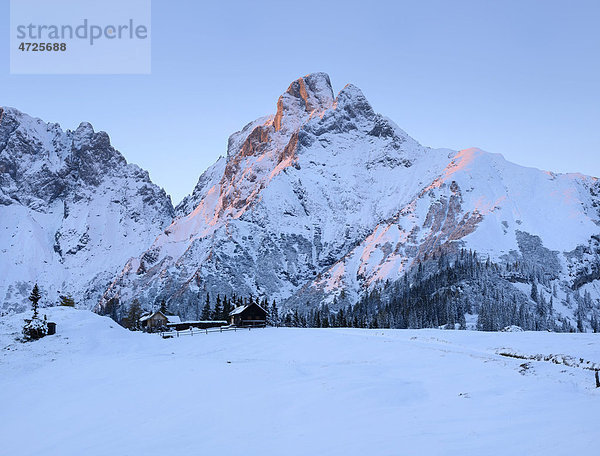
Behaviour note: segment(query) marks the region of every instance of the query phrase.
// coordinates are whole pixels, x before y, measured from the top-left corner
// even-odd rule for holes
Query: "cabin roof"
[[[142,316],[139,320],[141,322],[147,321],[148,320],[159,314],[165,318],[166,318],[169,323],[180,323],[181,321],[180,316],[168,315],[163,314],[160,310],[157,311],[153,312]]]
[[[245,305],[243,305],[237,307],[228,314],[231,316],[236,315],[241,313],[249,307],[250,306]]]
[[[232,310],[229,314],[229,316],[232,316],[240,314],[250,307],[254,305],[256,306],[264,312],[266,313],[265,309],[264,309],[259,305],[255,303],[251,303],[253,304],[239,306]]]
[[[142,316],[139,320],[141,322],[149,320],[154,315],[152,312],[151,314],[147,314]]]

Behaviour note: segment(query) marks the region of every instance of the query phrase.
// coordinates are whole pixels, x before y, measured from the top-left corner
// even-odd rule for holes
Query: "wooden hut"
[[[230,325],[241,326],[265,326],[267,313],[261,306],[255,303],[247,305],[239,306],[229,313],[230,321]]]
[[[142,329],[146,331],[151,332],[166,328],[169,323],[180,323],[181,319],[177,316],[165,315],[159,309],[158,311],[151,313],[146,314],[139,319]]]

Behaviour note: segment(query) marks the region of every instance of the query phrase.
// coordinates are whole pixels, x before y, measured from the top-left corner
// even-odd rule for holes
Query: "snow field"
[[[507,358],[496,354],[500,349],[529,354],[563,354],[600,363],[600,340],[597,334],[491,333],[465,331],[266,328],[239,332],[201,334],[165,340],[155,335],[128,332],[108,319],[83,310],[53,308],[41,310],[57,323],[57,334],[26,345],[13,340],[26,313],[0,319],[0,437],[4,455],[137,455],[184,454],[351,455],[542,454],[547,455],[592,454],[600,433],[597,422],[600,405],[600,389],[595,389],[592,371],[549,363]]]

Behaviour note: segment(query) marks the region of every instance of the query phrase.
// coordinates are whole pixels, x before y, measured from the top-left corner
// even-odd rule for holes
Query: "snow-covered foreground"
[[[57,325],[58,334],[26,345],[13,341],[24,315],[0,319],[0,453],[10,455],[132,455],[189,454],[349,455],[526,454],[532,455],[595,454],[599,437],[600,389],[595,389],[593,371],[540,361],[528,361],[496,355],[500,349],[523,354],[564,354],[599,364],[600,360],[600,335],[594,334],[511,333],[423,330],[382,330],[269,328],[162,340],[157,336],[126,331],[108,319],[85,311],[64,308],[42,309]]]

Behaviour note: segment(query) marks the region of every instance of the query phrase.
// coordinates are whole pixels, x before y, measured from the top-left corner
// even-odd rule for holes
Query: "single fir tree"
[[[39,302],[41,298],[41,296],[37,283],[36,283],[33,288],[31,293],[28,299],[29,299],[32,304],[33,316],[34,319],[38,318],[38,310]]]
[[[217,297],[214,309],[212,315],[212,319],[216,321],[218,320],[222,320],[223,318],[222,314],[223,312],[221,305],[221,300],[219,295],[217,295]]]
[[[201,316],[202,320],[207,321],[211,319],[211,313],[210,298],[209,293],[207,293],[206,298],[205,304],[203,308]]]
[[[280,322],[279,321],[278,309],[275,300],[273,300],[271,308],[270,316],[271,320],[271,325],[275,326],[279,326]]]
[[[233,310],[231,304],[230,300],[226,297],[228,296],[224,296],[223,301],[223,312],[224,320],[227,320],[229,317],[229,313]]]
[[[28,299],[32,302],[33,317],[31,320],[27,320],[22,330],[25,341],[31,341],[39,339],[45,336],[48,332],[47,321],[38,318],[38,308],[41,295],[37,284],[36,283]]]
[[[138,330],[140,324],[139,320],[141,317],[143,312],[139,302],[136,298],[132,303],[128,311],[126,318],[125,324],[124,326],[133,331]]]
[[[535,280],[534,280],[532,284],[530,296],[533,301],[537,303],[538,301],[538,291],[537,286]]]

